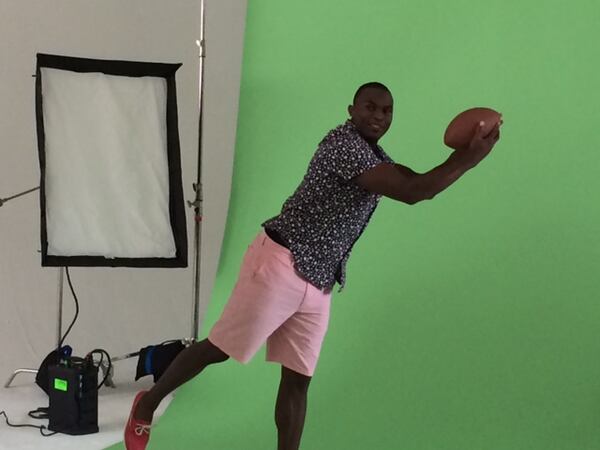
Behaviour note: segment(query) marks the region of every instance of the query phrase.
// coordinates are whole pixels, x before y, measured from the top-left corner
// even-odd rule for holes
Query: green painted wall
[[[301,2],[252,0],[249,7],[232,200],[220,270],[203,336],[217,319],[232,289],[243,252],[264,219],[276,214],[301,179],[318,142],[327,131],[346,119],[346,108],[358,84],[374,80],[386,83],[395,95],[395,120],[382,145],[393,158],[421,172],[442,163],[450,152],[441,142],[445,126],[456,113],[472,106],[491,106],[504,113],[503,137],[489,158],[434,200],[411,206],[384,199],[350,259],[348,289],[334,297],[330,329],[310,393],[303,450],[600,450],[600,304],[600,242],[598,236],[600,85],[599,79],[600,5],[597,1],[522,1],[306,0]],[[273,411],[280,368],[263,362],[262,351],[248,367],[230,361],[208,371],[184,387],[155,430],[152,449],[275,449]]]

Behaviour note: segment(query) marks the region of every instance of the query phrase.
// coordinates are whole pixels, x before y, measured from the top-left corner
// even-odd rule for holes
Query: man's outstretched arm
[[[398,164],[382,163],[356,177],[352,180],[366,190],[409,204],[414,204],[427,199],[431,199],[451,185],[466,172],[474,167],[488,155],[499,138],[499,130],[500,124],[499,122],[487,136],[483,136],[483,126],[479,126],[469,146],[465,148],[454,151],[444,163],[425,173],[419,174],[404,166]]]

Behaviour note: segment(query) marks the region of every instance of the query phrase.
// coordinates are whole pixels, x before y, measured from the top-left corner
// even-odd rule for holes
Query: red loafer
[[[133,415],[139,401],[147,391],[140,391],[136,396],[134,400],[124,434],[124,442],[127,450],[145,450],[149,440],[151,424],[146,421],[134,419]]]

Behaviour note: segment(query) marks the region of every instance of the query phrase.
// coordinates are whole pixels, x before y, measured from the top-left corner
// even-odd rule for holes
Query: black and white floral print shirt
[[[279,215],[264,222],[262,226],[276,231],[285,242],[293,255],[296,270],[308,281],[319,289],[331,289],[337,280],[342,290],[345,284],[345,268],[353,246],[367,225],[380,199],[380,195],[368,192],[351,180],[357,176],[383,162],[393,163],[392,159],[378,146],[369,144],[360,134],[352,122],[348,121],[329,132],[320,143],[308,167],[306,175],[292,196],[286,200]]]

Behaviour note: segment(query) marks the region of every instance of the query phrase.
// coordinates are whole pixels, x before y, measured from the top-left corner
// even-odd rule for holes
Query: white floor
[[[115,388],[103,387],[99,390],[98,409],[98,420],[99,432],[82,436],[59,434],[44,438],[36,428],[12,428],[7,425],[4,416],[0,416],[0,450],[22,449],[27,450],[63,449],[68,450],[89,450],[104,449],[122,440],[123,429],[134,397],[138,391],[151,387],[153,383],[151,375],[134,382],[136,358],[130,360],[118,361],[115,365],[114,382]],[[34,374],[18,374],[9,388],[4,388],[4,384],[9,378],[10,374],[0,374],[0,411],[6,412],[12,424],[21,424],[48,425],[48,420],[36,420],[29,417],[26,413],[41,406],[48,406],[48,397],[34,382]],[[155,415],[155,421],[160,417],[172,399],[170,395],[161,404]]]

